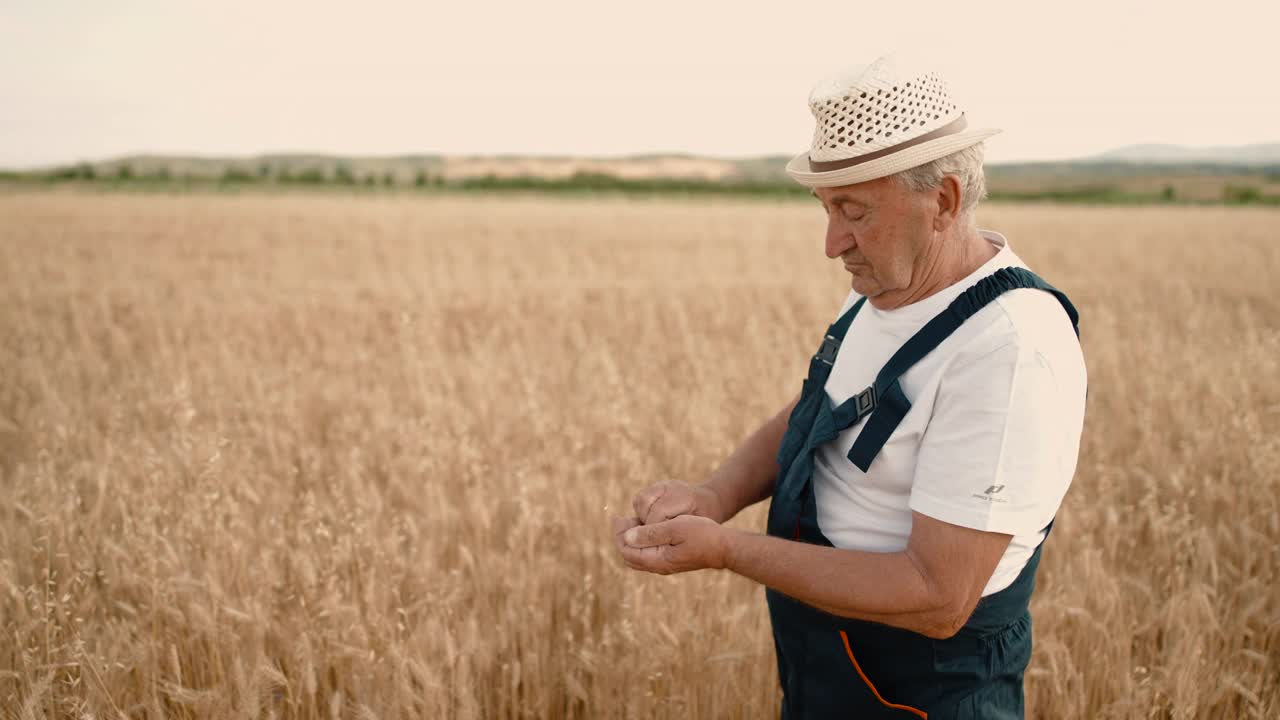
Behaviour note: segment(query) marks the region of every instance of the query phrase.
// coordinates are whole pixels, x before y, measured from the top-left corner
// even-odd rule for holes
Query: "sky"
[[[140,153],[234,155],[300,151],[358,155],[441,154],[624,155],[670,151],[727,157],[798,153],[806,149],[814,128],[806,97],[816,81],[891,51],[927,58],[950,84],[972,126],[1004,129],[987,143],[988,161],[1003,162],[1082,157],[1129,144],[1233,145],[1280,141],[1280,82],[1275,77],[1278,9],[1272,2],[1035,2],[921,2],[869,0],[815,3],[556,1],[510,3],[246,0],[197,3],[179,0],[0,0],[0,167],[35,167]]]

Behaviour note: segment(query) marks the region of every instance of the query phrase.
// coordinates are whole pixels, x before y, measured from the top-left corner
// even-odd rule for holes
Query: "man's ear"
[[[943,176],[941,183],[935,190],[938,206],[934,221],[934,230],[940,232],[945,231],[953,225],[959,217],[963,200],[963,189],[956,175],[948,174]]]

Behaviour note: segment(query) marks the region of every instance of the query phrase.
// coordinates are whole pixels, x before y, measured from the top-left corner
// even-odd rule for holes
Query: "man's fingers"
[[[649,487],[637,494],[633,501],[633,509],[637,518],[640,518],[642,522],[646,522],[652,508],[663,496],[666,489],[665,484],[660,483]]]
[[[611,520],[613,533],[616,547],[620,550],[625,549],[626,545],[623,538],[626,531],[641,524],[638,518],[625,518],[614,516]]]
[[[633,548],[624,544],[623,543],[620,554],[625,564],[632,569],[643,570],[647,569],[642,563],[643,559],[642,556],[643,550],[638,548]]]
[[[697,513],[697,499],[693,488],[686,483],[671,481],[664,481],[655,484],[639,492],[633,500],[633,511],[643,524],[656,524],[683,515]]]
[[[647,514],[640,516],[646,525],[658,523],[686,514],[693,514],[695,510],[694,498],[692,492],[672,492],[665,494],[650,506]]]
[[[671,570],[663,553],[665,548],[659,547],[638,548],[624,545],[620,551],[625,564],[632,569],[659,574],[669,574]]]
[[[674,544],[675,540],[671,526],[665,522],[653,525],[642,525],[628,529],[622,535],[625,544],[634,548],[645,548],[663,545]]]
[[[638,518],[624,518],[615,516],[611,520],[616,544],[624,564],[631,569],[666,575],[670,570],[663,554],[665,549],[661,544],[645,547],[633,546],[626,541],[627,534],[636,530],[644,530],[652,534],[653,528],[645,528]]]
[[[613,532],[615,536],[619,535],[631,528],[641,524],[639,519],[635,517],[625,518],[613,515],[612,520]]]

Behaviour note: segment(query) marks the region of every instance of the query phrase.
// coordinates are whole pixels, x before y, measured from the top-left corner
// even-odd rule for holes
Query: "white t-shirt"
[[[912,529],[912,510],[952,524],[1014,536],[983,592],[984,597],[1010,586],[1044,537],[1043,529],[1056,514],[1076,468],[1085,405],[1086,371],[1081,349],[1066,312],[1051,294],[1033,288],[1008,291],[967,320],[945,341],[901,377],[901,387],[913,406],[864,474],[846,456],[866,420],[852,426],[817,451],[813,478],[819,528],[836,547],[888,553],[904,549]],[[911,336],[965,290],[1001,267],[1026,267],[999,233],[980,231],[983,237],[1000,249],[996,256],[963,280],[919,302],[884,312],[865,302],[845,336],[824,389],[836,405],[870,386],[883,365]],[[841,310],[841,315],[860,297],[852,291]]]

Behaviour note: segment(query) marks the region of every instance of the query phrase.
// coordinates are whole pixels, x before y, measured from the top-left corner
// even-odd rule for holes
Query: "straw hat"
[[[996,129],[968,129],[965,115],[937,73],[896,56],[884,56],[867,66],[854,69],[818,84],[810,94],[809,105],[817,123],[811,147],[787,163],[786,172],[795,180],[808,187],[833,187],[869,181],[916,167],[978,143],[1000,131]]]

